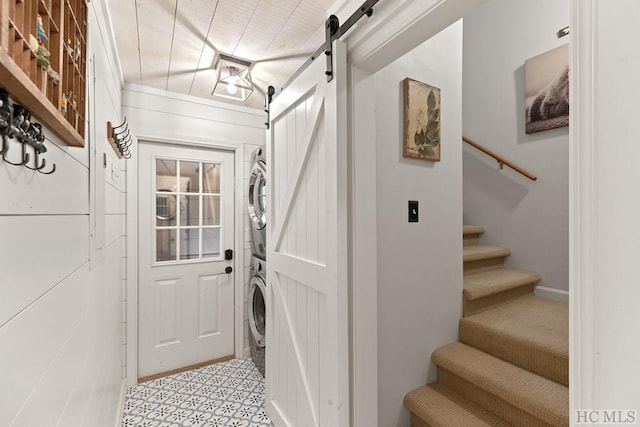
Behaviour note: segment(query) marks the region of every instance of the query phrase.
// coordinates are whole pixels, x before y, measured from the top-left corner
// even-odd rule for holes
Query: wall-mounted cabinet
[[[85,0],[0,0],[0,86],[6,89],[14,99],[32,113],[35,118],[40,121],[69,145],[83,147],[85,134],[87,7]]]

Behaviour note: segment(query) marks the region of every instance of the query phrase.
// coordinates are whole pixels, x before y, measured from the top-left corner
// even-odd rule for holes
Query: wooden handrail
[[[468,138],[463,136],[462,140],[477,149],[483,152],[496,160],[500,166],[500,168],[507,166],[517,172],[528,178],[533,181],[537,181],[537,177],[529,172],[512,163],[501,156],[473,141]]]

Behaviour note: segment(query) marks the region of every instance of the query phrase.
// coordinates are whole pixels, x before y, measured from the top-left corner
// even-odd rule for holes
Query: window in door
[[[155,244],[156,262],[170,262],[193,261],[220,258],[222,237],[221,206],[222,195],[220,181],[222,164],[161,158],[156,158],[155,167]]]

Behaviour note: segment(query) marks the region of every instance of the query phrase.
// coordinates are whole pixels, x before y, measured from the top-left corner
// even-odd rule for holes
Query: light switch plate
[[[409,202],[408,200],[408,222],[418,222],[419,220],[418,201],[414,201],[410,200]]]

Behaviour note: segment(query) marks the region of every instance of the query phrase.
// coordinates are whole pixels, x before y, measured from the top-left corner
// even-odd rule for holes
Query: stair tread
[[[529,295],[520,297],[500,306],[461,319],[459,326],[460,341],[544,377],[564,385],[568,385],[568,356],[569,352],[568,337],[568,304],[546,300]]]
[[[483,227],[475,225],[464,225],[463,228],[463,236],[466,235],[480,235],[484,233],[485,231]]]
[[[430,426],[456,426],[483,427],[487,426],[502,427],[509,427],[508,423],[485,409],[463,397],[442,384],[432,383],[414,390],[407,394],[404,401],[406,407],[413,413]]]
[[[476,325],[485,329],[492,331],[496,334],[506,336],[512,339],[529,343],[531,345],[542,348],[546,351],[560,356],[568,358],[568,305],[563,303],[530,296],[526,296],[515,299],[511,302],[477,314],[460,319],[461,324],[467,323]]]
[[[464,277],[463,291],[465,300],[472,300],[484,297],[528,284],[539,282],[541,278],[539,274],[523,270],[509,269],[498,269],[489,271],[471,274]]]
[[[476,385],[516,407],[551,425],[568,425],[569,421],[568,412],[568,388],[562,385],[532,373],[460,342],[456,342],[437,349],[432,355],[432,359],[435,364]]]
[[[476,246],[467,246],[463,248],[463,260],[464,262],[480,260],[493,258],[498,257],[505,257],[510,255],[510,249],[502,247],[484,246],[478,245]]]

